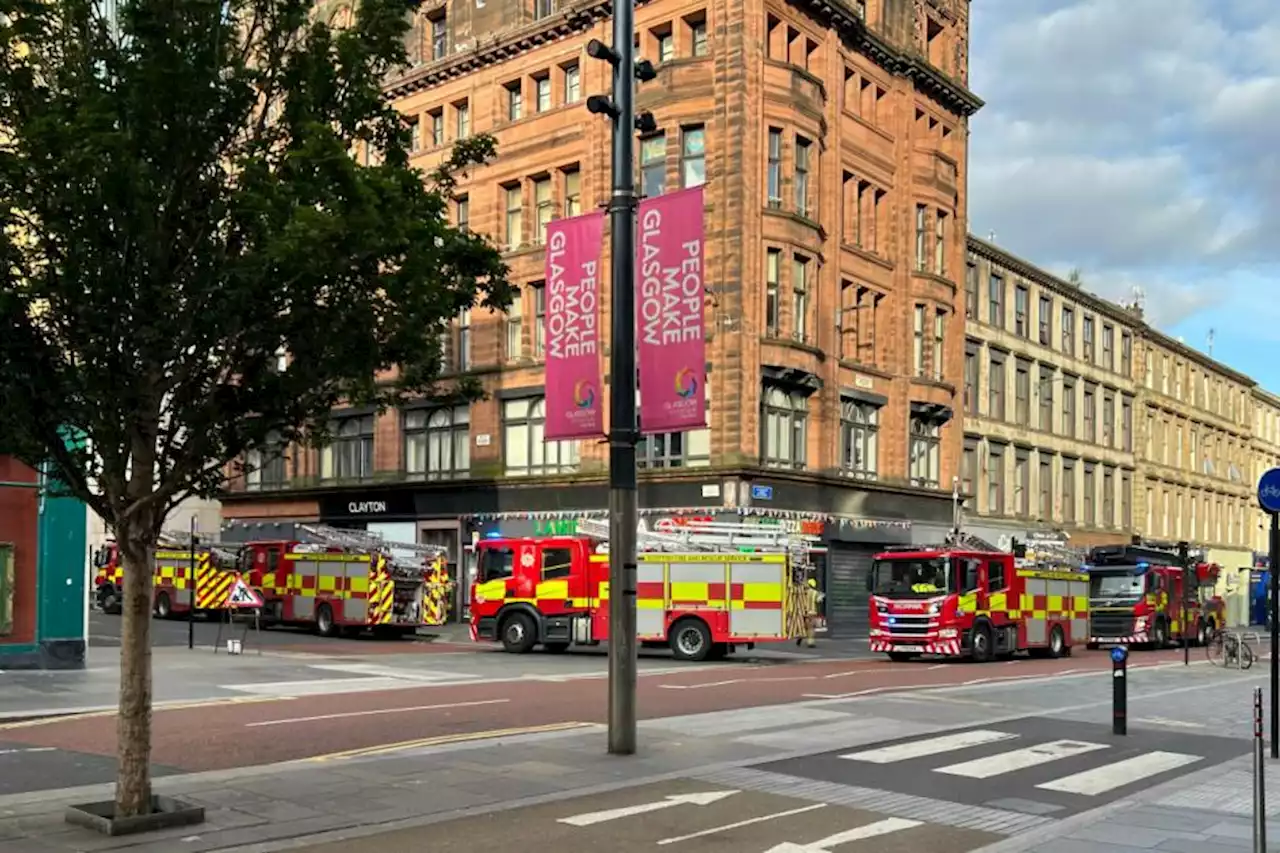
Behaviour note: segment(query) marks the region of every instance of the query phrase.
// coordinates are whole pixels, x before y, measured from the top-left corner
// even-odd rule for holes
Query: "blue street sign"
[[[773,499],[773,487],[762,485],[752,485],[751,490],[751,496],[753,500],[760,500],[769,501]]]
[[[1111,648],[1111,658],[1113,662],[1118,664],[1124,662],[1128,655],[1127,649],[1123,646]]]
[[[1258,484],[1258,501],[1261,508],[1270,513],[1280,512],[1280,468],[1272,468],[1262,475]]]

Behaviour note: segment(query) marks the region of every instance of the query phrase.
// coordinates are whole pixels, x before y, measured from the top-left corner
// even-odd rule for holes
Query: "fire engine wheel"
[[[531,617],[524,613],[515,613],[503,620],[500,634],[502,643],[505,651],[515,654],[525,654],[532,650],[537,640],[535,626]]]
[[[316,611],[316,629],[318,634],[325,637],[333,637],[337,632],[332,610],[328,604],[320,604]]]
[[[169,619],[172,615],[172,605],[168,593],[164,592],[159,592],[156,598],[155,607],[155,614],[158,619]]]
[[[1162,620],[1158,620],[1152,632],[1152,646],[1156,649],[1165,649],[1168,645],[1168,629],[1166,623]]]
[[[699,662],[706,660],[712,652],[712,636],[705,622],[699,619],[687,618],[676,623],[672,628],[669,635],[669,642],[675,659]]]
[[[994,657],[993,644],[993,635],[990,625],[982,624],[974,628],[971,638],[971,652],[973,660],[980,663],[989,661]]]
[[[1049,639],[1048,653],[1051,658],[1058,658],[1062,657],[1068,652],[1065,643],[1065,637],[1061,627],[1056,625],[1052,628]]]
[[[1207,645],[1210,632],[1212,630],[1209,624],[1202,620],[1197,621],[1195,645],[1199,646],[1203,646]]]

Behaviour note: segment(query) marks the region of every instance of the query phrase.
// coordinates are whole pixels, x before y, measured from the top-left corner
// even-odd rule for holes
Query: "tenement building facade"
[[[1265,472],[1280,465],[1280,397],[1256,385],[1252,390],[1253,404],[1253,432],[1251,454],[1250,484],[1257,484]],[[1250,542],[1254,554],[1253,566],[1263,565],[1269,558],[1270,516],[1262,511],[1255,500],[1250,500],[1251,516],[1248,521]]]
[[[969,236],[965,283],[966,329],[962,385],[964,426],[960,489],[966,497],[967,529],[1005,547],[1012,538],[1055,539],[1074,547],[1128,541],[1133,525],[1136,389],[1134,379],[1134,344],[1139,323],[1132,313],[1045,272],[986,241]]]
[[[793,525],[824,536],[824,574],[831,631],[860,631],[866,612],[862,574],[883,544],[936,540],[952,521],[952,484],[960,463],[968,118],[982,103],[967,89],[968,0],[851,0],[836,4],[771,0],[652,0],[637,5],[636,45],[657,69],[657,79],[637,85],[637,109],[652,111],[658,130],[637,140],[637,181],[646,197],[705,183],[708,427],[646,438],[640,447],[641,505],[648,524],[669,526],[689,517]],[[450,371],[480,376],[488,397],[468,407],[335,412],[336,441],[321,452],[302,451],[226,496],[223,515],[246,535],[307,519],[371,527],[392,537],[444,543],[464,568],[475,537],[573,530],[576,517],[605,512],[607,446],[599,441],[547,442],[543,439],[544,238],[549,221],[598,208],[609,196],[610,124],[586,111],[585,98],[610,91],[610,67],[585,55],[589,39],[609,40],[609,5],[603,0],[426,0],[415,19],[410,49],[416,65],[388,85],[388,94],[411,126],[419,166],[431,168],[457,139],[482,131],[498,138],[499,159],[471,173],[452,203],[456,223],[489,235],[503,248],[520,295],[506,313],[465,312],[450,330]]]
[[[1170,542],[1184,540],[1206,549],[1211,561],[1219,563],[1234,578],[1238,570],[1252,565],[1256,498],[1255,481],[1251,477],[1254,436],[1254,381],[1181,342],[1144,326],[1138,339],[1137,358],[1140,421],[1138,426],[1135,530],[1146,538]]]

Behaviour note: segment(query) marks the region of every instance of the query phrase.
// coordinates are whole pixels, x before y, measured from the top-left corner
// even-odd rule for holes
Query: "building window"
[[[989,444],[988,449],[987,480],[987,510],[990,515],[1002,515],[1006,514],[1005,495],[1005,445]]]
[[[992,353],[989,362],[988,395],[988,415],[991,419],[1001,421],[1005,420],[1005,363],[1003,354]]]
[[[374,429],[375,419],[373,415],[363,415],[337,419],[332,426],[332,441],[320,451],[320,479],[329,480],[369,479],[374,474]]]
[[[507,476],[523,476],[571,472],[577,469],[579,458],[578,441],[549,441],[544,439],[545,417],[545,400],[541,397],[504,400],[502,414],[504,469]]]
[[[581,98],[581,90],[580,71],[579,67],[576,63],[564,67],[563,71],[564,79],[564,100],[566,104],[576,103]]]
[[[1096,494],[1095,465],[1087,462],[1084,467],[1083,500],[1083,523],[1088,526],[1093,526],[1097,525],[1096,508]]]
[[[668,26],[663,31],[655,33],[658,58],[659,63],[668,61],[674,57],[674,40],[672,32]]]
[[[705,132],[703,126],[695,126],[682,129],[681,168],[682,187],[688,188],[703,185],[706,181],[705,142]]]
[[[961,481],[960,486],[962,494],[972,496],[976,497],[975,486],[978,455],[978,439],[966,437],[964,441],[961,465]]]
[[[535,95],[536,99],[535,108],[537,112],[542,113],[550,110],[552,106],[552,86],[550,76],[535,77]]]
[[[569,217],[579,216],[582,212],[581,193],[581,174],[577,166],[563,170],[564,194],[564,216]]]
[[[1102,514],[1101,523],[1105,526],[1111,527],[1116,525],[1115,512],[1115,486],[1113,470],[1104,466],[1102,481]]]
[[[1038,473],[1038,517],[1044,521],[1051,521],[1053,517],[1053,491],[1052,456],[1040,451],[1038,455],[1039,468]]]
[[[1126,529],[1132,529],[1132,485],[1130,472],[1122,471],[1120,485],[1120,526]],[[1195,538],[1195,504],[1193,499],[1191,504],[1192,524],[1191,536]]]
[[[1038,322],[1039,332],[1038,341],[1043,346],[1051,346],[1051,338],[1052,298],[1047,296],[1041,296],[1039,300],[1039,305]]]
[[[811,142],[801,137],[797,137],[796,142],[795,165],[795,208],[797,213],[802,216],[809,216],[810,166]]]
[[[521,82],[517,80],[506,84],[507,113],[509,121],[515,121],[521,119],[523,114],[523,98],[521,86]]]
[[[1076,435],[1076,387],[1074,380],[1069,380],[1064,377],[1063,383],[1062,406],[1062,435],[1073,439]]]
[[[470,133],[470,122],[469,103],[465,100],[455,105],[456,133],[457,138],[462,139],[469,137]]]
[[[506,243],[507,249],[513,251],[519,248],[523,243],[522,226],[522,190],[519,184],[505,188],[505,219]]]
[[[1074,310],[1068,307],[1063,307],[1061,317],[1062,345],[1062,350],[1064,353],[1074,357],[1075,353],[1074,340]]]
[[[1030,426],[1030,388],[1031,364],[1020,359],[1016,362],[1015,371],[1015,419],[1017,424],[1023,426]]]
[[[1075,461],[1064,458],[1062,462],[1061,492],[1062,498],[1062,519],[1064,523],[1074,524],[1076,520],[1076,484]]]
[[[989,279],[989,310],[988,321],[990,325],[999,328],[1004,328],[1004,280],[999,275],[992,273]]]
[[[944,379],[945,353],[945,325],[946,313],[941,310],[936,310],[934,314],[933,347],[933,374],[935,380],[940,381]]]
[[[409,148],[410,152],[417,152],[422,149],[423,131],[423,125],[420,117],[415,117],[408,121],[410,135]]]
[[[469,407],[405,411],[403,419],[405,471],[408,475],[433,479],[450,479],[467,476],[470,468],[469,449],[470,443]]]
[[[941,425],[935,420],[914,415],[910,422],[910,477],[912,486],[927,488],[938,488],[940,480],[940,453]]]
[[[471,342],[471,329],[470,325],[471,313],[470,309],[466,309],[459,313],[458,322],[458,344],[457,363],[459,371],[465,371],[470,369],[472,365]]]
[[[965,413],[976,416],[979,412],[978,396],[980,389],[980,365],[979,360],[980,344],[973,342],[966,342],[966,347],[964,369],[963,404]]]
[[[505,351],[507,359],[513,361],[521,359],[524,355],[523,338],[522,293],[518,290],[506,312],[506,320]]]
[[[1096,387],[1086,383],[1083,394],[1083,414],[1084,440],[1090,443],[1097,443],[1096,395]]]
[[[966,269],[965,291],[966,303],[966,320],[976,320],[978,315],[977,309],[978,305],[979,291],[978,267],[974,262],[968,262]]]
[[[927,237],[927,209],[925,205],[917,204],[915,218],[915,250],[916,270],[922,272],[926,269]]]
[[[1127,378],[1132,378],[1132,338],[1129,332],[1121,332],[1121,359],[1120,373]]]
[[[768,132],[767,167],[767,205],[771,208],[781,208],[782,154],[782,130],[775,128],[769,128]]]
[[[1133,407],[1131,398],[1127,397],[1122,397],[1121,404],[1121,449],[1126,452],[1132,452],[1133,448]]]
[[[1015,452],[1015,496],[1016,514],[1021,517],[1028,517],[1030,513],[1030,451],[1018,449]]]
[[[808,323],[809,290],[808,285],[809,259],[793,254],[792,275],[793,301],[793,328],[795,340],[808,341]]]
[[[537,244],[542,245],[546,243],[547,229],[554,216],[555,204],[552,191],[552,182],[549,176],[534,181],[534,193],[535,211],[537,219]]]
[[[707,56],[709,51],[708,46],[707,26],[705,17],[701,15],[693,19],[688,19],[690,41],[693,57],[699,57]]]
[[[1105,368],[1114,371],[1116,367],[1114,357],[1114,327],[1110,325],[1104,325],[1102,331],[1102,363]]]
[[[1113,392],[1104,390],[1103,396],[1102,425],[1102,445],[1108,447],[1115,447],[1115,398]]]
[[[663,194],[665,188],[666,166],[666,141],[664,133],[644,138],[641,142],[640,162],[641,174],[641,191],[645,197],[655,197]]]
[[[464,194],[455,199],[455,221],[457,229],[461,232],[465,233],[469,233],[469,196]]]
[[[665,433],[642,436],[637,445],[637,464],[640,469],[651,469],[691,467],[704,467],[710,465],[710,429],[705,427],[682,432]],[[708,384],[702,383],[706,394],[706,403],[709,411],[711,403]],[[637,391],[637,407],[641,401]]]
[[[807,398],[798,392],[788,393],[777,387],[765,386],[763,395],[762,416],[764,455],[763,463],[768,467],[802,469],[807,466]]]
[[[545,298],[546,294],[544,282],[535,282],[530,287],[533,296],[534,310],[533,325],[531,330],[533,342],[534,358],[542,359],[545,354],[545,327],[546,305]]]
[[[1039,400],[1039,429],[1050,433],[1054,432],[1053,413],[1053,385],[1054,381],[1053,368],[1041,366],[1039,372],[1038,388]]]
[[[1016,285],[1015,290],[1015,335],[1026,339],[1029,335],[1029,291],[1025,285]]]
[[[946,237],[949,219],[945,212],[938,210],[935,215],[934,266],[934,273],[945,278],[946,272]]]
[[[432,55],[433,61],[445,58],[448,53],[448,42],[447,23],[444,14],[431,19]]]
[[[430,125],[431,140],[433,147],[438,147],[444,144],[444,116],[442,110],[435,110],[428,114]]]
[[[841,470],[845,475],[862,480],[875,480],[878,475],[878,441],[879,407],[869,403],[843,399],[841,403]]]
[[[286,447],[279,439],[278,435],[272,434],[263,447],[247,452],[245,462],[245,490],[253,491],[282,489],[286,484],[287,479],[286,462]]]
[[[775,337],[779,335],[779,280],[781,251],[776,249],[768,249],[766,256],[765,322],[766,333]]]
[[[555,8],[554,4],[554,0],[534,0],[534,17],[536,21],[550,16],[554,13]]]
[[[1083,359],[1091,364],[1095,362],[1094,339],[1094,318],[1089,316],[1085,316],[1082,321],[1082,332],[1083,354]]]
[[[914,370],[916,377],[923,377],[925,373],[925,339],[926,309],[925,305],[915,305],[914,312],[913,357]]]

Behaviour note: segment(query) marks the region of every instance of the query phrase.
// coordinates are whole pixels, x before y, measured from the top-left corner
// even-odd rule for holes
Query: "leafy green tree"
[[[448,224],[448,207],[457,176],[496,154],[493,139],[482,136],[457,144],[448,162],[427,176],[408,165],[409,128],[383,97],[382,83],[404,63],[407,20],[416,0],[362,0],[351,26],[338,31],[311,19],[312,0],[0,0],[0,406],[0,443],[25,461],[41,464],[111,524],[125,563],[116,815],[147,814],[150,800],[152,554],[168,510],[190,495],[215,495],[248,452],[290,442],[322,443],[330,409],[341,402],[390,406],[412,395],[475,395],[475,386],[438,388],[445,324],[475,302],[501,311],[511,299],[506,268],[493,244]]]

